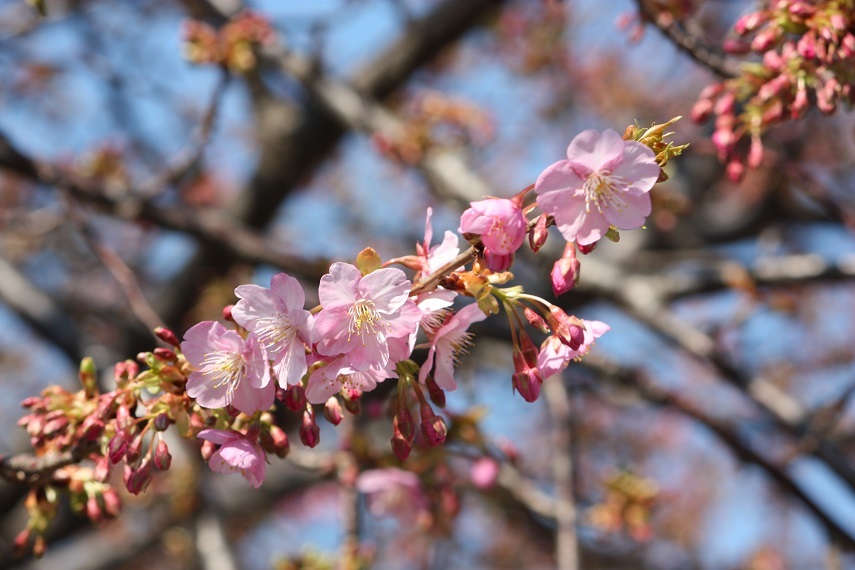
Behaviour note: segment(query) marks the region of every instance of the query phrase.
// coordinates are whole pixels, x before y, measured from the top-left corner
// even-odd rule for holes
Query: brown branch
[[[644,399],[652,403],[671,407],[702,424],[709,429],[742,460],[758,466],[783,490],[799,499],[812,512],[829,533],[832,541],[849,551],[855,550],[855,537],[822,509],[802,488],[783,465],[778,464],[766,457],[743,440],[732,426],[708,415],[697,405],[674,392],[665,389],[650,381],[641,371],[622,367],[606,359],[595,352],[585,357],[584,365],[596,370],[608,379],[635,389]]]
[[[687,30],[674,17],[663,17],[662,13],[652,6],[650,0],[635,0],[642,18],[655,26],[669,40],[679,49],[690,56],[693,60],[705,67],[720,77],[725,79],[739,76],[739,62],[712,48]]]
[[[38,456],[28,453],[17,454],[10,456],[0,456],[0,477],[12,483],[22,484],[33,486],[39,483],[51,480],[55,472],[63,467],[81,462],[90,454],[97,449],[97,445],[87,441],[79,443],[71,449],[60,453],[54,453]]]

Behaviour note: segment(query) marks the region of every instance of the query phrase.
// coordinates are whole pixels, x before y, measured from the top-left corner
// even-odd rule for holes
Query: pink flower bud
[[[310,448],[314,448],[319,443],[320,439],[319,429],[315,421],[314,414],[307,409],[303,414],[303,418],[299,430],[300,439],[304,445]]]
[[[497,461],[489,457],[481,457],[473,462],[470,472],[470,477],[474,486],[479,489],[488,489],[494,486],[499,474],[499,465]]]
[[[428,376],[426,379],[426,385],[428,389],[428,393],[431,401],[440,408],[445,408],[446,404],[446,397],[445,392],[441,389],[432,376]]]
[[[528,307],[524,307],[524,314],[526,318],[530,325],[537,329],[544,334],[548,334],[550,330],[546,322],[541,315],[536,312]]]
[[[693,106],[690,113],[691,120],[696,123],[703,123],[709,118],[712,113],[714,106],[713,100],[702,98],[696,101]]]
[[[114,379],[117,384],[122,384],[135,378],[139,371],[139,366],[134,360],[127,360],[123,362],[117,363],[114,368]]]
[[[540,371],[536,368],[527,368],[520,372],[514,373],[512,377],[512,387],[517,392],[528,402],[534,402],[539,398],[540,390],[543,380]]]
[[[156,327],[154,330],[155,335],[162,341],[174,347],[180,347],[180,341],[172,330],[164,327]]]
[[[108,444],[108,456],[111,463],[116,464],[124,457],[128,447],[128,438],[127,433],[123,431],[119,431],[113,436]]]
[[[156,468],[162,471],[166,471],[170,468],[172,459],[171,454],[169,453],[167,444],[162,438],[158,438],[154,454],[154,464]]]
[[[200,451],[202,459],[207,463],[215,452],[216,450],[216,446],[213,442],[205,440],[202,445]]]
[[[797,45],[797,50],[799,54],[806,59],[813,59],[816,55],[816,39],[814,35],[810,33],[807,33],[800,38]]]
[[[79,431],[80,433],[79,437],[84,440],[95,441],[100,437],[104,430],[104,424],[99,417],[95,415],[91,415],[85,419]]]
[[[167,362],[175,362],[177,358],[175,353],[171,349],[160,347],[154,349],[153,354],[160,360]]]
[[[445,441],[447,436],[447,426],[444,419],[440,416],[435,414],[423,418],[420,425],[422,435],[430,446],[442,445]]]
[[[735,107],[736,99],[734,93],[731,91],[727,91],[719,97],[715,104],[714,109],[716,114],[719,115],[732,114]]]
[[[735,157],[726,165],[726,174],[729,180],[734,183],[737,183],[741,181],[745,171],[745,165],[739,158]]]
[[[498,254],[489,249],[485,249],[483,256],[486,265],[489,270],[497,273],[505,271],[511,266],[514,260],[514,253],[502,254]]]
[[[153,423],[154,429],[159,432],[162,432],[166,430],[172,422],[170,418],[166,413],[162,412],[155,417]]]
[[[764,153],[762,141],[759,136],[752,136],[750,146],[749,153],[747,159],[747,165],[751,168],[757,168],[762,162]]]
[[[829,21],[833,28],[839,31],[845,31],[848,27],[848,23],[845,17],[839,12],[836,12],[831,14]]]
[[[770,49],[777,40],[781,31],[775,27],[768,27],[757,33],[751,43],[751,48],[756,52],[760,53],[765,52]]]
[[[232,314],[232,310],[234,306],[235,305],[229,305],[225,306],[222,311],[222,315],[223,319],[229,322],[234,322],[234,320]]]
[[[146,489],[151,480],[152,465],[148,457],[145,457],[138,468],[132,468],[128,465],[125,466],[125,474],[124,481],[128,491],[132,494],[137,495]]]
[[[91,496],[87,499],[85,507],[87,516],[92,523],[97,524],[103,520],[104,514],[99,504],[96,496]]]
[[[592,243],[584,245],[577,242],[578,251],[584,255],[586,255],[592,252],[596,249],[597,242]]]
[[[290,449],[290,443],[287,434],[279,427],[275,425],[270,425],[269,434],[272,440],[273,446],[273,451],[278,457],[283,458],[287,456]]]
[[[116,518],[121,514],[122,506],[121,500],[119,494],[111,487],[105,490],[102,495],[102,499],[104,504],[104,512],[107,517],[112,519]]]
[[[143,435],[141,432],[131,439],[125,453],[125,459],[128,464],[135,464],[142,454],[143,439]]]
[[[299,384],[287,387],[289,388],[286,390],[284,403],[289,410],[296,412],[298,412],[305,409],[307,401],[305,394],[305,390],[303,386]]]
[[[394,429],[402,434],[402,436],[409,442],[413,442],[415,435],[415,424],[411,413],[408,407],[405,406],[399,409],[393,420]]]
[[[529,243],[530,247],[534,253],[537,253],[546,242],[548,235],[548,229],[547,224],[548,218],[548,214],[541,214],[537,219],[534,226],[529,234]]]
[[[26,553],[30,538],[32,532],[28,529],[25,529],[17,534],[13,542],[13,551],[16,556],[22,556]]]
[[[766,16],[764,12],[754,12],[741,17],[733,27],[738,34],[743,35],[754,30],[762,23],[766,20]]]
[[[412,444],[400,431],[397,422],[397,416],[393,422],[393,435],[390,441],[393,452],[400,461],[404,461],[408,458],[412,448]]]
[[[732,38],[725,38],[722,43],[722,48],[726,53],[734,55],[742,55],[747,54],[750,50],[750,44],[744,40]]]
[[[332,425],[336,426],[340,424],[343,419],[341,406],[338,400],[334,395],[325,402],[323,412],[325,417]]]
[[[584,326],[578,318],[569,316],[559,307],[551,304],[549,322],[554,334],[567,346],[572,350],[576,350],[581,346],[584,341]]]
[[[551,279],[554,296],[557,297],[570,290],[577,284],[579,279],[580,265],[576,255],[576,248],[574,243],[570,242],[565,245],[564,253],[561,258],[555,262],[551,274]]]
[[[110,474],[110,461],[108,456],[99,456],[95,462],[94,471],[93,475],[95,480],[101,482],[106,482]]]

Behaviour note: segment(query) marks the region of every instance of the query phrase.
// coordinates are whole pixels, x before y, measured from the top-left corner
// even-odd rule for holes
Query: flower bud
[[[412,444],[408,441],[399,433],[393,433],[393,436],[390,441],[394,455],[401,461],[405,461],[409,456],[412,449]]]
[[[216,450],[216,446],[213,442],[205,440],[202,444],[200,451],[203,462],[207,463]]]
[[[231,304],[226,306],[222,309],[222,318],[229,322],[235,322],[233,318],[232,310],[235,305]]]
[[[428,390],[429,398],[434,404],[440,408],[445,408],[446,404],[446,397],[445,393],[438,385],[432,376],[427,376],[426,383]]]
[[[345,408],[353,415],[359,415],[361,412],[361,401],[362,391],[354,387],[347,386],[343,388],[340,393],[342,397],[342,402]]]
[[[175,362],[177,358],[175,353],[171,349],[160,347],[154,349],[153,354],[159,359],[165,362]]]
[[[325,417],[332,425],[336,426],[340,424],[343,418],[342,413],[341,406],[338,400],[335,396],[331,396],[325,403],[323,412]]]
[[[180,341],[172,330],[164,327],[156,327],[154,330],[155,335],[162,341],[174,347],[180,347]]]
[[[93,476],[96,481],[102,482],[106,482],[110,474],[110,465],[111,465],[109,457],[105,456],[99,456],[95,462]]]
[[[159,437],[156,446],[154,454],[154,464],[156,468],[162,471],[166,471],[170,468],[172,459],[171,454],[169,453],[167,444],[163,439]]]
[[[117,363],[114,368],[114,379],[117,384],[121,385],[135,378],[139,371],[139,366],[134,360],[125,360],[127,361]]]
[[[108,456],[112,464],[118,463],[124,457],[128,447],[128,437],[126,431],[119,431],[113,436],[108,444]]]
[[[274,454],[281,458],[285,458],[287,456],[290,449],[290,443],[287,434],[279,426],[271,425],[269,430],[269,434],[272,440]]]
[[[534,253],[538,252],[546,242],[548,235],[548,226],[547,228],[548,215],[544,213],[537,218],[534,226],[529,234],[529,243],[530,247]]]
[[[584,326],[578,318],[569,316],[559,307],[555,305],[551,305],[549,323],[555,335],[567,346],[572,350],[576,350],[581,346],[584,341]]]
[[[443,417],[434,414],[427,416],[423,416],[420,426],[422,435],[430,446],[442,445],[445,441],[447,436],[447,426]]]
[[[408,406],[402,406],[393,419],[393,424],[396,430],[398,430],[407,441],[411,443],[413,442],[415,435],[415,424],[411,413]]]
[[[17,534],[13,542],[13,552],[16,557],[22,556],[26,553],[30,538],[32,532],[28,529],[25,529]]]
[[[562,257],[555,262],[551,274],[551,281],[554,295],[557,297],[570,290],[578,283],[580,272],[580,263],[577,258],[576,253],[576,247],[572,241],[566,244]]]
[[[153,424],[155,431],[162,432],[166,430],[172,422],[170,418],[167,413],[163,412],[154,417]]]
[[[121,514],[122,506],[121,500],[119,494],[111,487],[105,490],[102,495],[102,499],[104,504],[104,514],[111,519],[116,518]]]
[[[507,270],[512,265],[514,258],[514,253],[500,254],[493,253],[491,250],[485,249],[483,255],[484,260],[486,265],[489,270],[495,273],[499,273]]]
[[[98,416],[94,415],[90,415],[83,422],[79,430],[79,436],[81,440],[95,441],[100,437],[104,430],[104,424]]]
[[[285,394],[285,398],[283,402],[288,409],[295,412],[298,412],[305,409],[307,401],[304,387],[300,384],[287,387]]]
[[[131,439],[125,453],[125,459],[128,464],[133,464],[137,462],[142,455],[143,439],[143,434],[140,433]]]
[[[145,457],[138,468],[134,469],[128,465],[125,466],[125,474],[124,481],[128,491],[132,494],[137,495],[146,489],[151,480],[152,464],[148,457]]]
[[[550,330],[546,322],[540,314],[528,307],[524,307],[524,314],[529,324],[544,334],[548,334]]]
[[[512,377],[512,387],[517,392],[528,402],[534,402],[539,398],[541,386],[543,381],[541,372],[536,368],[527,368],[522,371],[514,373]]]
[[[729,180],[734,183],[737,183],[741,181],[745,171],[745,164],[737,157],[735,157],[730,160],[726,166],[726,174]]]
[[[747,161],[748,167],[755,169],[762,163],[764,153],[762,141],[759,136],[752,136]]]
[[[97,524],[103,520],[104,514],[99,504],[96,496],[91,496],[87,499],[85,507],[87,516],[92,523]]]
[[[86,357],[82,359],[79,369],[79,378],[84,388],[87,398],[92,398],[99,393],[99,390],[97,376],[97,372],[94,361],[91,357]]]
[[[584,255],[586,255],[592,252],[596,249],[597,242],[593,242],[595,243],[585,245],[577,243],[578,251]]]
[[[300,439],[304,445],[310,448],[314,448],[319,443],[320,439],[319,428],[315,421],[314,414],[309,407],[304,413],[299,431]]]

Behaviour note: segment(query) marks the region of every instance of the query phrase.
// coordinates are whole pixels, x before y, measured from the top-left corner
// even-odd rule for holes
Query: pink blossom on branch
[[[211,321],[204,321],[189,329],[185,334],[181,349],[190,365],[197,369],[189,375],[186,387],[188,395],[196,400],[199,405],[205,408],[223,408],[231,404],[240,411],[249,414],[269,408],[273,402],[275,394],[275,385],[270,382],[269,365],[264,349],[250,333],[245,341],[236,331],[228,330],[219,323]]]
[[[586,130],[575,137],[568,147],[566,160],[556,162],[543,171],[535,183],[535,191],[538,196],[538,204],[543,211],[555,218],[556,225],[565,239],[583,245],[589,245],[601,239],[611,226],[625,230],[641,227],[651,211],[650,190],[659,178],[660,170],[653,152],[643,144],[633,141],[624,141],[616,131],[608,129],[601,133],[595,130]]]
[[[444,323],[435,333],[430,343],[429,352],[419,372],[419,381],[424,383],[428,375],[432,371],[437,384],[445,390],[452,391],[458,387],[454,377],[454,364],[459,353],[465,349],[471,338],[471,333],[466,331],[472,323],[484,320],[486,316],[475,302],[461,309]]]
[[[281,272],[271,279],[271,288],[266,288],[251,284],[238,286],[234,291],[241,300],[232,308],[232,315],[236,323],[254,333],[273,361],[274,371],[282,388],[299,383],[307,370],[306,355],[304,343],[311,344],[311,332],[314,318],[308,311],[304,310],[305,296],[302,288],[296,279]]]
[[[199,438],[222,446],[208,459],[208,465],[213,471],[221,473],[239,472],[250,484],[254,488],[260,487],[264,480],[266,471],[266,454],[259,446],[257,442],[236,431],[225,431],[213,429],[206,429],[197,434]]]
[[[541,372],[544,379],[551,377],[566,368],[570,361],[585,355],[594,344],[595,340],[611,329],[608,325],[599,321],[590,321],[582,319],[584,327],[584,340],[577,350],[572,349],[554,335],[549,336],[542,344],[537,358],[537,367]]]
[[[508,199],[490,198],[481,201],[471,202],[471,207],[462,213],[459,232],[480,235],[482,243],[485,249],[485,257],[488,267],[494,271],[501,271],[509,267],[512,255],[522,245],[527,232],[527,222],[520,206],[516,201]]]
[[[408,296],[412,285],[401,270],[394,268],[379,269],[363,277],[354,265],[339,262],[332,265],[329,273],[322,278],[319,289],[319,297],[323,309],[315,318],[315,338],[318,352],[325,356],[348,355],[347,364],[355,370],[367,370],[371,368],[385,368],[390,361],[388,339],[406,337],[415,332],[422,317],[422,312]]]

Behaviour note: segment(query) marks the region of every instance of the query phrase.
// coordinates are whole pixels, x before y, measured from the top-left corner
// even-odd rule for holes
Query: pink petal
[[[607,129],[601,133],[596,130],[591,129],[582,132],[575,137],[568,147],[567,154],[569,161],[577,165],[581,165],[593,172],[599,171],[605,166],[621,157],[624,149],[624,141],[618,133],[611,129]]]
[[[356,267],[346,263],[338,262],[331,265],[330,272],[322,277],[319,287],[319,296],[320,302],[324,309],[342,306],[350,306],[357,301],[357,289],[362,276]]]
[[[232,404],[235,408],[244,413],[251,414],[257,411],[263,411],[268,409],[273,403],[275,396],[275,384],[271,382],[262,388],[258,388],[251,386],[249,382],[241,381],[234,390],[234,396]]]
[[[270,290],[260,286],[251,284],[238,286],[235,290],[235,294],[241,299],[232,309],[232,314],[236,323],[249,330],[253,328],[258,318],[271,315],[275,313],[275,306]]]
[[[635,194],[649,191],[657,181],[660,173],[660,168],[656,162],[654,152],[646,146],[635,141],[626,141],[622,160],[613,170],[613,174],[621,177],[631,183],[627,191]]]
[[[431,222],[432,214],[432,207],[427,207],[425,227],[424,241],[423,243],[426,250],[429,250],[433,235]]]
[[[302,377],[307,372],[307,365],[305,349],[301,341],[293,340],[278,353],[277,360],[274,361],[274,370],[280,387],[286,388],[290,385],[295,385],[299,383]]]
[[[206,375],[198,371],[190,373],[186,386],[186,391],[189,396],[197,401],[200,406],[211,409],[225,407],[232,402],[234,395],[229,389],[229,385],[222,383],[215,387],[215,382]]]
[[[289,314],[300,312],[302,311],[305,303],[305,294],[302,287],[297,279],[284,273],[280,273],[272,277],[270,290],[276,302],[276,308],[278,312]]]
[[[471,207],[464,211],[461,217],[460,224],[458,231],[464,233],[482,234],[488,232],[492,224],[492,220],[476,208],[477,202],[473,202]]]
[[[540,174],[535,183],[535,192],[539,195],[546,192],[570,190],[573,191],[581,189],[585,181],[573,168],[570,161],[563,160],[554,163],[548,167]]]
[[[375,303],[375,309],[379,312],[393,312],[407,301],[409,290],[413,287],[402,270],[395,268],[383,268],[364,276],[359,284],[359,290],[365,299],[369,299]]]
[[[197,437],[204,440],[210,441],[217,444],[223,444],[234,440],[241,436],[232,432],[214,429],[204,429],[198,433]]]
[[[538,204],[543,211],[555,218],[556,226],[566,241],[575,241],[586,216],[584,196],[575,196],[566,192],[555,191],[542,194],[538,198]]]
[[[576,234],[576,242],[581,245],[589,245],[601,239],[608,230],[610,224],[608,220],[595,209],[593,209],[580,219],[580,223]]]
[[[612,225],[620,229],[627,230],[635,229],[643,225],[647,217],[651,211],[651,199],[648,193],[637,195],[626,193],[622,193],[619,198],[626,204],[625,207],[618,208],[611,206],[605,208],[603,213],[608,224]]]

